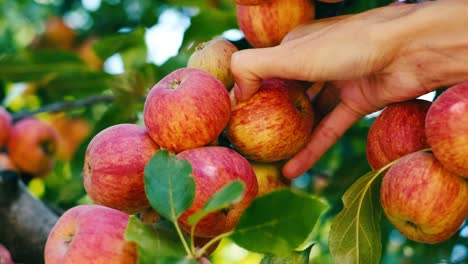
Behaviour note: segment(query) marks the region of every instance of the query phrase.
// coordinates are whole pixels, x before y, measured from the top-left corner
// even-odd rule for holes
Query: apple
[[[169,74],[152,87],[147,96],[144,106],[144,122],[150,136],[160,147],[173,152],[177,152],[198,147],[203,146],[215,141],[229,121],[231,110],[229,94],[223,84],[211,74],[203,70],[192,68],[181,68]]]
[[[195,51],[189,58],[187,65],[190,68],[197,68],[208,72],[221,81],[228,90],[230,90],[235,82],[230,68],[231,55],[238,50],[236,46],[230,42],[224,39],[214,39],[207,42],[203,42],[196,46]]]
[[[424,152],[415,152],[406,155],[396,162],[385,174],[381,186],[381,200],[384,211],[388,219],[398,230],[408,238],[415,241],[425,243],[438,243],[446,240],[456,233],[468,215],[468,183],[461,177],[446,170],[433,154]]]
[[[58,135],[57,150],[57,158],[60,160],[67,161],[72,159],[77,149],[90,134],[92,130],[90,123],[86,119],[75,117],[69,117],[64,114],[60,114],[52,117],[50,123],[56,130]]]
[[[425,100],[415,99],[413,100],[392,104],[385,108],[374,121],[369,130],[367,138],[366,149],[367,159],[371,167],[375,170],[382,168],[387,164],[407,154],[424,149],[429,148],[426,138],[425,131],[425,120],[427,112],[432,103]]]
[[[159,149],[158,145],[149,137],[146,129],[142,126],[135,124],[119,124],[107,128],[95,135],[89,143],[86,150],[84,161],[83,175],[84,187],[87,193],[95,203],[123,211],[129,214],[141,212],[150,207],[144,188],[144,169],[146,164]]]
[[[55,158],[57,142],[57,132],[52,126],[38,119],[32,117],[28,117],[16,122],[11,129],[7,143],[8,152],[11,159],[19,171],[25,172],[37,177],[41,177],[46,175],[52,170]]]
[[[314,18],[315,14],[315,9],[313,1],[307,0],[271,0],[259,5],[237,5],[236,11],[237,13],[237,21],[238,25],[248,42],[255,48],[270,47],[278,45],[286,35],[289,32],[298,25]]]
[[[14,264],[13,260],[12,260],[10,252],[1,244],[0,245],[0,264]]]
[[[46,44],[46,47],[50,48],[71,49],[73,45],[75,38],[75,31],[67,25],[65,23],[60,17],[50,17],[46,22],[44,36]]]
[[[110,208],[98,205],[78,205],[66,211],[58,220],[49,234],[45,247],[45,264],[64,263],[137,263],[137,258],[136,247],[134,243],[125,241],[124,235],[129,219],[128,215],[120,211]]]
[[[12,161],[7,153],[0,153],[0,171],[3,170],[16,170],[16,167]]]
[[[275,163],[265,163],[261,162],[249,161],[255,173],[257,179],[258,185],[258,192],[257,197],[262,196],[268,193],[276,190],[280,188],[286,188],[290,186],[291,182],[286,178],[282,175],[281,168],[281,164],[277,162]]]
[[[468,82],[450,87],[438,97],[434,101],[427,114],[425,124],[425,129],[428,142],[434,154],[441,163],[449,170],[468,179]]]
[[[178,220],[183,230],[190,233],[191,227],[188,223],[188,217],[202,209],[206,202],[219,190],[228,184],[235,180],[241,180],[245,185],[245,191],[242,199],[227,210],[222,210],[208,215],[199,222],[195,229],[194,235],[202,237],[214,237],[222,233],[228,232],[234,228],[243,212],[254,198],[256,197],[258,189],[258,183],[255,174],[248,161],[238,153],[228,148],[219,146],[207,146],[183,151],[177,155],[177,159],[186,159],[192,165],[192,174],[196,183],[195,197],[191,206],[180,216]]]
[[[234,3],[240,5],[257,5],[266,3],[271,0],[233,0]]]
[[[98,56],[93,47],[97,40],[98,39],[94,37],[90,37],[90,38],[85,39],[79,46],[77,50],[77,54],[90,69],[94,70],[98,70],[102,69],[104,63],[103,59]]]
[[[268,79],[263,81],[261,86],[257,93],[247,100],[239,102],[233,102],[231,119],[226,129],[226,133],[229,140],[235,149],[249,159],[264,162],[270,162],[277,161],[289,158],[305,147],[308,142],[312,129],[314,121],[314,114],[313,109],[302,83],[288,80],[276,79]]]
[[[8,111],[6,111],[6,109],[0,106],[0,148],[4,146],[6,144],[9,134],[12,124],[12,118]]]

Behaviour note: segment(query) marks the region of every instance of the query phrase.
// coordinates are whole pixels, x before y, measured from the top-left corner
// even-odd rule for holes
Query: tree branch
[[[44,250],[48,235],[50,231],[59,217],[46,207],[42,202],[31,195],[15,171],[1,170],[0,175],[0,244],[4,244],[11,253],[13,260],[20,263],[44,263]]]

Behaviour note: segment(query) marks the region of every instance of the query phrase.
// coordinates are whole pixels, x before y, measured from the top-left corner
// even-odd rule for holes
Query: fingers
[[[283,168],[283,173],[285,177],[292,179],[301,175],[309,169],[312,165],[316,163],[319,159],[345,132],[351,126],[363,116],[355,112],[344,104],[343,103],[339,103],[334,110],[321,121],[312,133],[311,138],[307,146],[301,151],[295,155],[292,159],[287,162]]]

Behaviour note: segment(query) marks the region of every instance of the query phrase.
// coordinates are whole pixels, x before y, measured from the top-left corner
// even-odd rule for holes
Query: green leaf
[[[173,222],[177,221],[178,217],[192,204],[195,194],[195,182],[191,174],[193,169],[187,160],[178,160],[174,154],[170,153],[166,150],[159,150],[152,158],[145,167],[145,190],[149,201],[153,208],[160,214]]]
[[[174,229],[170,229],[162,225],[155,225],[155,227],[142,223],[139,219],[134,216],[131,216],[125,233],[125,239],[136,243],[138,255],[138,263],[142,264],[149,263],[156,263],[156,260],[165,257],[183,257],[186,253]]]
[[[290,189],[281,189],[255,199],[242,215],[233,233],[230,237],[234,242],[248,250],[263,253],[269,253],[277,255],[286,255],[300,246],[307,241],[317,221],[322,213],[328,206],[322,201],[306,193],[294,191]]]
[[[381,216],[382,210],[379,198],[379,188],[380,184],[377,180],[381,171],[371,171],[357,180],[346,192],[343,197],[344,208],[335,218],[330,230],[329,241],[329,247],[333,257],[337,263],[375,264],[380,263],[382,249],[381,238]]]
[[[300,252],[292,252],[291,254],[284,256],[277,256],[270,254],[265,255],[263,259],[261,260],[260,264],[309,264],[309,255],[312,247],[310,247],[305,250]]]
[[[93,48],[100,58],[105,58],[109,57],[114,54],[120,52],[139,46],[144,46],[145,44],[144,35],[145,37],[145,30],[142,28],[138,28],[130,32],[120,33],[113,35],[107,36],[103,38],[98,40],[97,42],[93,44]]]
[[[201,210],[194,214],[189,217],[188,222],[191,226],[195,225],[203,218],[207,215],[213,212],[218,211],[222,209],[227,208],[231,205],[240,201],[243,195],[245,188],[245,186],[243,182],[239,180],[235,180],[221,189],[209,199]]]
[[[156,260],[150,261],[152,262],[146,262],[153,264],[153,263],[162,264],[199,264],[196,260],[187,258],[188,257],[165,257],[161,258],[158,258],[156,262]]]

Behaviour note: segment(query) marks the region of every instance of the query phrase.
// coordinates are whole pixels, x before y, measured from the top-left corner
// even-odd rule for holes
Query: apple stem
[[[179,236],[182,242],[184,248],[188,255],[189,256],[193,258],[195,257],[193,252],[190,249],[184,236],[183,235],[181,230],[178,224],[177,219],[175,222],[174,220],[174,225]]]
[[[195,251],[194,238],[194,234],[197,223],[193,225],[192,225],[190,234],[190,238],[191,250],[194,255],[196,255]]]
[[[217,236],[212,239],[201,248],[201,249],[196,252],[195,257],[197,259],[203,257],[203,255],[211,246],[224,238],[228,237],[234,233],[235,232],[231,231],[229,232],[223,233]]]
[[[175,79],[171,81],[170,84],[171,89],[177,89],[180,84],[181,84],[181,80],[179,80]]]

